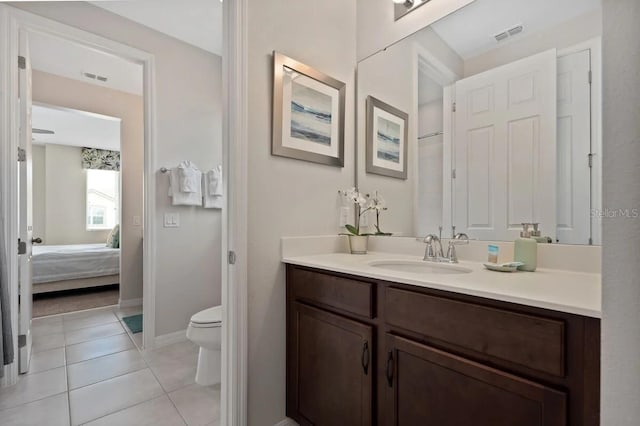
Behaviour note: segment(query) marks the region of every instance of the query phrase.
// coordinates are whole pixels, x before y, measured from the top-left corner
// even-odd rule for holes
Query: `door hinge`
[[[27,343],[27,339],[25,334],[22,334],[18,335],[18,347],[20,348],[25,347]]]
[[[456,169],[452,169],[452,173],[451,175],[452,179],[456,179]]]
[[[236,262],[236,253],[233,251],[229,251],[228,254],[228,263],[232,265],[234,265]]]
[[[455,102],[453,103],[452,104],[452,112],[456,112],[456,102]]]
[[[21,241],[21,239],[18,239],[18,254],[21,255],[26,254],[27,246],[26,247],[26,242]]]
[[[23,56],[18,56],[18,68],[21,69],[26,69],[26,58]]]
[[[593,167],[593,153],[589,153],[588,156],[588,167],[591,168]]]
[[[18,162],[25,162],[26,160],[26,153],[25,149],[21,148],[18,148]]]
[[[588,72],[588,83],[591,84],[592,84],[592,72],[590,69]]]

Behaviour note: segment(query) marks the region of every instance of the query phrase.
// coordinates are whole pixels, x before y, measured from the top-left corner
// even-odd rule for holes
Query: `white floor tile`
[[[197,366],[197,357],[190,355],[181,359],[157,358],[147,359],[147,363],[166,392],[170,392],[195,383],[195,378]]]
[[[65,345],[64,337],[64,333],[53,333],[51,334],[46,334],[33,336],[32,351],[34,352],[38,352],[55,348],[59,348]]]
[[[119,321],[111,323],[95,326],[73,330],[65,332],[65,339],[66,345],[71,345],[110,336],[121,334],[125,332]]]
[[[65,332],[82,328],[92,327],[94,326],[116,322],[118,321],[118,319],[111,308],[103,310],[98,310],[87,312],[82,312],[74,313],[63,316],[63,323]]]
[[[64,366],[65,364],[65,351],[64,346],[60,348],[57,348],[39,352],[33,352],[31,358],[28,375]]]
[[[168,394],[182,416],[189,426],[204,426],[217,420],[220,416],[220,389],[219,385],[211,387],[205,387],[195,384]]]
[[[61,393],[66,392],[67,388],[65,367],[59,368],[20,377],[17,384],[8,388],[4,389],[0,393],[0,410],[9,408],[41,399]]]
[[[171,426],[186,425],[173,404],[167,396],[163,396],[106,416],[86,424],[86,426],[129,426],[133,425],[140,426]]]
[[[135,348],[134,345],[126,333],[118,335],[89,341],[66,347],[67,365],[79,362],[115,353]]]
[[[144,353],[144,357],[149,360],[154,359],[183,359],[188,356],[197,356],[199,350],[198,346],[189,341],[186,341],[161,347]]]
[[[56,316],[54,317],[49,317],[37,318],[33,319],[32,324],[31,330],[33,335],[36,336],[46,335],[56,333],[63,333],[63,322],[61,316]]]
[[[68,396],[66,392],[60,394],[6,410],[0,411],[0,423],[4,426],[27,426],[36,425],[59,426],[69,426],[69,413]]]
[[[70,391],[71,420],[73,425],[82,424],[157,397],[163,394],[163,390],[149,369],[145,369]]]
[[[143,358],[136,349],[125,351],[69,365],[67,369],[69,385],[69,389],[74,389],[92,384],[132,372],[144,369],[146,365]]]

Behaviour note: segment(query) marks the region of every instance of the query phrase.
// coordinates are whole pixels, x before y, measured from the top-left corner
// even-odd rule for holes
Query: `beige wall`
[[[637,246],[640,233],[640,218],[618,216],[618,218],[606,218],[603,222],[603,309],[602,336],[602,425],[635,426],[640,418],[640,404],[638,397],[640,390],[640,314],[639,304],[640,298],[640,251]],[[603,180],[604,208],[615,209],[640,209],[640,84],[640,9],[640,3],[636,0],[604,0],[603,13],[604,129]]]
[[[356,52],[355,39],[355,1],[335,0],[316,1],[312,0],[249,0],[248,28],[249,164],[249,205],[248,228],[249,245],[248,274],[249,320],[249,372],[248,411],[250,425],[271,426],[285,418],[285,272],[280,260],[280,237],[288,235],[338,234],[338,190],[354,185],[354,77]],[[272,54],[273,49],[294,58],[346,83],[345,168],[340,168],[271,156]]]
[[[222,163],[222,77],[220,57],[83,2],[16,2],[11,5],[28,11],[134,47],[153,54],[155,59],[155,88],[156,121],[155,126],[157,144],[150,168],[156,171],[156,204],[153,209],[157,226],[157,244],[151,256],[155,262],[156,310],[156,336],[185,330],[192,315],[200,310],[219,304],[221,300],[221,211],[183,206],[172,207],[168,195],[168,177],[158,172],[161,166],[171,167],[184,160],[192,160],[204,171]],[[163,228],[163,217],[166,212],[180,213],[180,228]],[[123,210],[123,222],[130,221],[135,212]],[[141,258],[142,246],[137,245],[131,258]],[[141,262],[123,267],[123,272],[140,268]],[[142,204],[142,196],[134,200]],[[123,203],[128,202],[123,193]]]
[[[33,101],[41,103],[111,116],[121,119],[121,235],[121,252],[120,295],[121,301],[142,298],[142,226],[133,226],[133,216],[143,216],[143,163],[144,113],[142,97],[34,70],[33,75]],[[46,225],[47,241],[50,245],[61,240],[64,245],[72,243],[81,236],[75,233],[68,237],[55,224],[68,214],[73,223],[84,223],[85,204],[78,200],[75,207],[68,209],[66,205],[58,202],[59,196],[47,187],[47,220]],[[66,178],[70,181],[69,185],[80,185],[83,192],[85,187],[85,179],[80,166],[80,150],[77,148],[77,159],[70,159],[69,155],[62,155],[64,148],[49,144],[47,148],[47,178],[63,173],[69,174]],[[98,231],[85,231],[86,242],[106,241],[107,233]],[[64,170],[60,167],[52,167],[58,160],[68,163]],[[78,173],[71,177],[72,170]],[[94,235],[90,240],[88,234]]]
[[[110,230],[103,230],[87,231],[86,226],[86,173],[81,164],[81,147],[49,144],[45,146],[36,146],[33,155],[34,164],[33,168],[34,230],[34,235],[43,238],[44,243],[50,245],[58,245],[92,243],[106,243]]]
[[[504,46],[465,60],[464,67],[464,76],[467,77],[544,51],[552,48],[563,49],[602,35],[602,10],[597,10],[577,17],[567,22],[538,34],[523,37],[517,42],[509,43]]]

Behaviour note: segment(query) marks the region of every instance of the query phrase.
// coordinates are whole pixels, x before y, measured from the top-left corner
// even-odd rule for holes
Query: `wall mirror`
[[[601,35],[602,23],[601,0],[530,1],[526,0],[476,0],[458,11],[358,63],[358,140],[357,153],[358,187],[365,192],[380,191],[389,208],[381,217],[381,230],[401,236],[424,236],[432,232],[448,239],[455,232],[466,232],[472,239],[506,241],[517,239],[523,223],[539,223],[542,234],[556,244],[601,244]],[[375,110],[374,101],[406,115],[406,141],[397,126],[379,120],[393,121],[395,116],[384,109]],[[406,174],[386,175],[367,165],[372,160],[392,168],[402,160],[406,165]],[[407,144],[406,158],[401,154]]]

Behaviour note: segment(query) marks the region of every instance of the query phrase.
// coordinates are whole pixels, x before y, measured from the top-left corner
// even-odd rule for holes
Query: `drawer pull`
[[[389,387],[393,387],[393,351],[389,351],[388,354],[387,364],[386,369],[386,376]]]
[[[370,356],[369,351],[368,341],[365,341],[363,345],[362,353],[361,362],[363,369],[365,375],[368,375],[369,360]]]

